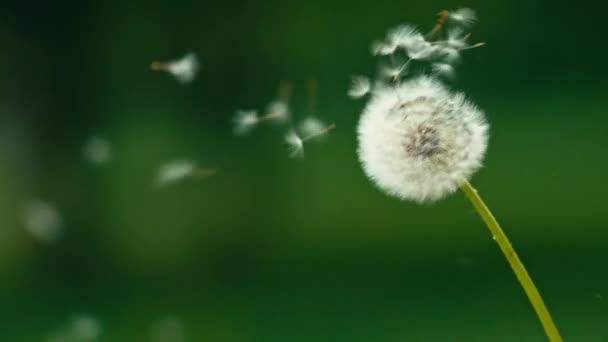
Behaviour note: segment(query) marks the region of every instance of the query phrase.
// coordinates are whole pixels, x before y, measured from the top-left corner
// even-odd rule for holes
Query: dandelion
[[[407,49],[413,45],[424,39],[423,35],[414,27],[410,25],[400,25],[393,29],[388,32],[387,38],[391,45],[405,49]]]
[[[364,96],[370,92],[371,88],[371,84],[370,80],[366,77],[362,76],[352,76],[352,82],[350,87],[348,91],[348,96],[355,98],[359,98]]]
[[[198,180],[207,178],[216,174],[219,170],[212,168],[199,168],[194,161],[185,159],[178,159],[166,163],[161,166],[156,177],[156,182],[157,186],[162,187],[177,183],[178,182],[187,178],[197,179]]]
[[[63,219],[55,207],[46,201],[38,200],[31,200],[23,205],[20,216],[23,227],[32,237],[41,243],[46,244],[50,244],[58,242],[63,232]]]
[[[289,157],[296,159],[302,159],[304,156],[304,144],[309,141],[323,137],[336,127],[336,124],[331,124],[325,127],[321,122],[321,121],[315,118],[306,119],[301,127],[301,133],[299,134],[293,129],[288,132],[285,136],[285,141],[288,145]]]
[[[397,87],[376,91],[363,112],[359,125],[359,157],[368,176],[383,190],[402,199],[409,199],[421,202],[431,202],[440,199],[453,192],[480,167],[487,144],[487,125],[482,113],[461,94],[452,94],[433,78],[422,77],[405,82]]]
[[[152,70],[159,71],[164,71],[169,73],[173,75],[180,83],[185,84],[192,82],[195,78],[199,70],[199,62],[197,56],[193,53],[190,52],[180,59],[172,61],[166,62],[153,62],[150,66]]]
[[[472,24],[476,21],[476,16],[475,11],[469,8],[462,8],[448,12],[448,19],[465,26],[468,26]]]
[[[83,150],[85,158],[92,164],[102,164],[110,160],[111,156],[111,147],[109,142],[105,139],[99,136],[93,136],[87,140],[87,141],[84,145]]]
[[[364,109],[358,125],[358,154],[364,172],[378,188],[389,195],[405,200],[411,200],[422,203],[434,202],[460,189],[471,202],[481,217],[512,268],[531,303],[551,342],[562,342],[561,337],[541,296],[506,235],[469,180],[481,166],[487,148],[489,127],[482,111],[461,93],[449,91],[437,78],[423,75],[405,81],[376,87]],[[476,47],[484,44],[466,45],[466,37],[451,30],[446,41],[422,42],[419,47],[407,46],[406,51],[410,59],[437,57],[436,51],[444,55],[442,60],[431,60],[432,73],[441,76],[452,76],[454,67],[445,61],[447,49],[459,51]],[[427,37],[432,37],[439,33],[447,19],[460,25],[470,25],[476,18],[471,9],[460,9],[455,11],[442,11],[436,26]]]

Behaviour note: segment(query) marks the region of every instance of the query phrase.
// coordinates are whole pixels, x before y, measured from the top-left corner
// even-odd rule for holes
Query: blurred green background
[[[439,10],[463,6],[474,8],[480,16],[472,37],[488,45],[466,53],[453,87],[464,90],[486,112],[491,125],[491,141],[484,167],[472,179],[515,244],[567,341],[608,341],[608,211],[606,204],[608,154],[605,5],[588,2],[534,1],[275,1],[51,1],[3,0],[0,11],[0,341],[44,341],[76,315],[93,316],[102,327],[101,341],[151,341],[151,323],[163,317],[178,317],[190,341],[248,342],[267,341],[544,341],[544,334],[527,300],[488,231],[461,193],[432,205],[401,202],[379,192],[364,176],[356,156],[356,123],[364,103],[345,97],[351,74],[374,74],[378,62],[369,53],[369,43],[400,22],[411,22],[429,30]],[[287,159],[280,128],[262,127],[245,139],[232,135],[231,119],[237,108],[261,108],[274,97],[280,81],[293,84],[292,110],[301,119],[308,111],[307,81],[316,79],[318,116],[338,125],[324,144],[311,146],[303,163]],[[17,214],[22,203],[36,197],[54,204],[64,220],[63,238],[55,244],[40,243],[24,230]],[[161,189],[152,186],[159,165],[174,158],[190,158],[221,170],[217,176],[198,182],[187,181]],[[202,58],[203,69],[195,83],[183,87],[168,75],[148,70],[151,61],[177,58],[190,50]],[[112,142],[112,160],[96,167],[83,160],[82,147],[87,138],[98,133]]]

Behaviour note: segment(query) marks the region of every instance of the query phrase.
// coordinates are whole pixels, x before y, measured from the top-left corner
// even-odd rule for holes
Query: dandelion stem
[[[563,341],[551,316],[539,292],[522,262],[519,258],[512,246],[508,238],[478,193],[467,180],[461,186],[462,190],[471,202],[493,235],[501,250],[513,270],[530,301],[544,329],[546,334],[551,342],[561,342]]]

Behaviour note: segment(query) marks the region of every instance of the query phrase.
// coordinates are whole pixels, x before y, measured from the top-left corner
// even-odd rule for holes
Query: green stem
[[[542,324],[546,334],[551,342],[561,342],[563,341],[551,316],[545,305],[541,296],[538,290],[512,246],[508,238],[490,211],[477,192],[469,182],[465,181],[461,186],[462,191],[464,192],[486,224],[513,270],[530,301],[538,317]]]

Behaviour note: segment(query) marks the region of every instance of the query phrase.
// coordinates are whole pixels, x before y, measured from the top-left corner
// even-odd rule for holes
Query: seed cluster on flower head
[[[392,61],[398,60],[393,56],[400,53],[404,63],[384,66],[378,82],[364,92],[359,90],[362,76],[357,78],[359,84],[353,83],[348,95],[358,98],[370,92],[370,98],[361,116],[358,127],[359,157],[366,174],[380,189],[393,196],[420,202],[429,202],[437,200],[453,192],[476,171],[481,167],[488,141],[488,126],[482,112],[462,94],[449,91],[439,79],[453,76],[455,63],[459,60],[461,50],[480,45],[469,45],[464,30],[475,20],[474,11],[462,8],[454,12],[443,11],[437,25],[429,34],[423,35],[411,25],[403,25],[389,31],[386,40],[372,44],[372,51],[380,56],[389,55]],[[419,74],[405,74],[413,61],[426,63],[431,68],[423,68]],[[390,81],[382,80],[388,76]]]

